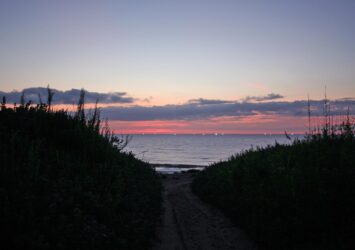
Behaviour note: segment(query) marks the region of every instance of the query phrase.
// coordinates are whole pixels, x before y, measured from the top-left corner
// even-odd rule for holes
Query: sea
[[[283,134],[241,135],[210,134],[200,135],[183,135],[179,134],[165,135],[158,135],[147,134],[143,135],[130,135],[130,140],[124,151],[133,153],[137,158],[155,165],[158,172],[178,172],[187,167],[192,168],[200,169],[217,162],[226,160],[236,154],[249,149],[259,147],[263,147],[277,143],[282,144],[290,144],[294,140],[303,138],[303,135],[289,135],[290,139]]]

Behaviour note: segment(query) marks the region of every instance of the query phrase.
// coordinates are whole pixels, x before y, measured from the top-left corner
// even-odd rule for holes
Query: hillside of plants
[[[350,116],[339,126],[330,126],[328,122],[321,130],[308,134],[303,140],[296,140],[289,145],[281,145],[277,144],[263,148],[251,149],[231,157],[228,161],[217,163],[207,168],[197,175],[192,184],[193,191],[204,200],[219,208],[232,218],[238,226],[242,228],[252,240],[256,241],[261,249],[355,249],[355,128]]]
[[[99,109],[95,108],[91,113],[84,110],[84,92],[82,91],[76,112],[70,113],[64,110],[54,111],[51,105],[53,94],[48,88],[48,102],[34,105],[23,96],[19,105],[6,104],[6,97],[2,100],[0,115],[0,249],[147,249],[154,238],[154,229],[159,219],[162,207],[161,184],[157,175],[150,165],[137,159],[133,155],[121,152],[126,141],[115,136],[100,119]]]

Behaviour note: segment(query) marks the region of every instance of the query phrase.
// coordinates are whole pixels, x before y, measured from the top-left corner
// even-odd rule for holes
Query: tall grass
[[[148,249],[161,211],[161,184],[155,172],[148,164],[136,159],[133,155],[121,152],[125,141],[118,138],[101,122],[98,108],[89,115],[84,110],[84,91],[81,95],[77,111],[73,116],[64,110],[54,111],[51,105],[53,96],[49,88],[47,105],[41,102],[37,105],[25,101],[23,95],[20,105],[9,108],[4,97],[1,105],[0,118],[0,249]]]
[[[322,129],[308,134],[304,139],[295,141],[290,145],[281,145],[277,144],[263,148],[251,149],[231,157],[228,161],[217,163],[207,168],[196,176],[192,184],[193,191],[204,200],[220,208],[226,213],[233,218],[235,222],[245,230],[250,237],[258,243],[261,249],[355,249],[355,126],[348,114],[346,121],[337,126],[331,124],[329,116],[326,116],[326,122]]]

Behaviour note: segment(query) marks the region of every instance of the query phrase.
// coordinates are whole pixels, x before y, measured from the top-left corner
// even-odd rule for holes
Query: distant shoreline
[[[151,165],[155,170],[158,173],[164,175],[169,174],[167,175],[174,174],[180,174],[185,172],[196,171],[200,171],[204,170],[207,166],[198,165],[180,164],[151,164]]]
[[[157,164],[151,163],[149,164],[154,167],[158,167],[175,168],[204,168],[209,166],[207,165],[201,165],[185,164]]]
[[[176,133],[131,133],[133,134],[125,133],[120,133],[116,132],[115,135],[120,136],[162,136],[160,135],[169,136],[280,136],[285,135],[285,132],[275,133],[268,133],[270,132],[264,133],[245,133],[247,134],[239,133],[211,133],[180,133],[182,134]],[[286,132],[290,135],[295,136],[304,136],[306,132]]]

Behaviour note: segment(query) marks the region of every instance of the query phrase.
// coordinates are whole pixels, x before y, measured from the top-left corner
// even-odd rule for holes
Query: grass
[[[106,126],[102,126],[98,109],[94,110],[89,117],[84,110],[84,91],[80,98],[77,112],[73,115],[65,111],[53,111],[51,106],[52,96],[49,88],[47,104],[34,105],[21,99],[21,105],[7,108],[5,97],[1,106],[0,117],[0,248],[4,249],[147,249],[151,242],[162,209],[161,184],[157,175],[150,165],[137,159],[132,155],[120,151],[126,142],[114,136]]]
[[[277,144],[263,148],[251,149],[231,157],[228,161],[216,163],[198,174],[192,184],[192,190],[204,200],[221,209],[235,221],[237,225],[244,229],[251,239],[257,242],[261,249],[355,249],[355,136],[355,127],[348,118],[341,126],[330,126],[327,122],[322,130],[316,133],[307,135],[305,139],[295,141],[290,145],[281,145]]]

